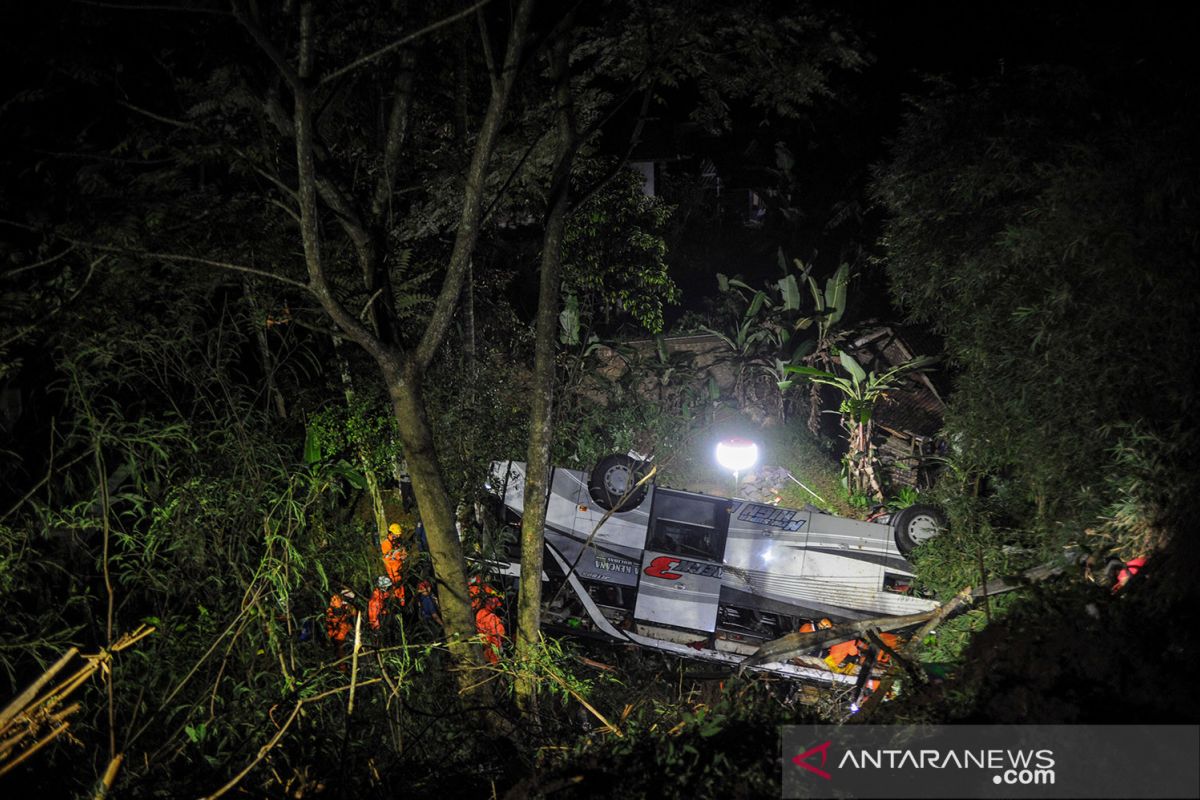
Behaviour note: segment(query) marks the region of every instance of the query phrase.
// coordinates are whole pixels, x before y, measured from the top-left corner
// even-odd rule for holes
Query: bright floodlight
[[[716,449],[716,460],[723,467],[737,473],[748,469],[756,463],[758,458],[758,447],[754,442],[739,438],[731,438],[719,442]]]

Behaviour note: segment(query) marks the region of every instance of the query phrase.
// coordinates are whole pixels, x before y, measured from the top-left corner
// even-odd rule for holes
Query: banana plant
[[[717,274],[719,289],[724,293],[735,291],[744,302],[747,296],[745,292],[750,293],[746,308],[740,317],[728,331],[723,331],[701,325],[701,329],[715,336],[731,349],[736,357],[745,358],[753,355],[754,346],[768,337],[768,332],[759,316],[764,308],[770,310],[773,306],[765,291],[755,290],[743,281]]]
[[[823,292],[810,273],[810,269],[803,266],[797,258],[795,262],[807,281],[814,301],[814,312],[809,316],[802,318],[797,324],[798,329],[804,329],[815,323],[818,329],[817,340],[819,345],[828,341],[832,330],[841,320],[845,312],[849,279],[849,265],[843,262],[831,277],[827,280]]]
[[[780,249],[777,259],[783,275],[764,289],[756,289],[738,279],[717,274],[719,289],[734,300],[736,308],[743,309],[732,319],[732,325],[722,330],[706,326],[702,329],[718,338],[729,350],[727,357],[735,366],[735,395],[740,405],[745,406],[751,395],[761,395],[758,376],[770,377],[779,393],[774,398],[756,397],[758,401],[769,400],[783,417],[786,406],[784,392],[791,383],[785,370],[790,366],[828,364],[827,352],[832,345],[831,332],[845,314],[849,269],[849,264],[842,264],[822,287],[811,274],[811,269],[795,258],[790,265]],[[803,285],[808,285],[813,300],[810,308],[803,301]]]
[[[892,367],[881,373],[865,370],[851,354],[840,350],[837,357],[846,377],[810,366],[788,366],[783,369],[786,373],[799,376],[815,384],[831,386],[842,394],[839,410],[842,425],[849,437],[849,448],[846,458],[847,478],[850,491],[870,492],[881,501],[884,495],[878,472],[873,443],[873,413],[877,401],[899,386],[903,377],[910,373],[926,370],[937,361],[934,357],[922,356]]]

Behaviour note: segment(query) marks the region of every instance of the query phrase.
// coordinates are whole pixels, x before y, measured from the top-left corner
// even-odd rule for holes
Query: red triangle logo
[[[796,756],[792,759],[792,763],[817,775],[827,780],[831,780],[831,774],[809,763],[807,759],[814,754],[819,753],[821,758],[820,763],[821,768],[825,766],[828,756],[828,749],[832,741],[826,741]]]

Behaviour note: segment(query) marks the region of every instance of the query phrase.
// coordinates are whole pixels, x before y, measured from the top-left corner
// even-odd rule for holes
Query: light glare
[[[734,472],[740,472],[750,468],[758,461],[758,446],[753,442],[745,439],[731,438],[719,442],[716,449],[716,459],[721,466]]]

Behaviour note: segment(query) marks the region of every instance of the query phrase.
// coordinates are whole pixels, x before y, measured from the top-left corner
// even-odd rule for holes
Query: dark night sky
[[[797,169],[816,199],[812,208],[805,209],[813,224],[784,243],[789,255],[817,259],[820,269],[829,270],[846,257],[846,247],[873,242],[878,216],[870,211],[864,227],[827,237],[818,232],[823,220],[837,201],[857,199],[866,207],[865,188],[869,167],[887,156],[887,140],[896,133],[906,106],[906,96],[921,92],[927,76],[943,77],[965,84],[1033,65],[1068,66],[1131,96],[1148,96],[1158,92],[1163,78],[1192,73],[1198,50],[1192,40],[1199,16],[1194,3],[1185,9],[1170,3],[1056,2],[961,3],[914,0],[907,2],[856,1],[829,5],[850,20],[853,28],[864,40],[872,62],[858,73],[834,76],[834,98],[818,103],[807,126],[801,126],[789,144],[798,160]],[[740,272],[753,277],[770,277],[777,273],[774,244],[739,244],[728,257],[708,251],[716,263],[706,271]],[[881,275],[863,275],[862,292],[881,300],[887,292]],[[885,303],[864,310],[869,316],[889,313]],[[1157,101],[1166,104],[1189,102],[1184,98],[1166,96]],[[727,151],[735,159],[744,142],[739,142]]]
[[[1131,81],[1144,81],[1146,93],[1155,91],[1153,75],[1189,72],[1197,50],[1190,38],[1198,28],[1196,3],[1183,8],[1168,3],[1060,2],[965,3],[912,0],[905,2],[857,1],[825,5],[844,15],[864,40],[873,61],[859,73],[834,77],[834,98],[814,109],[808,138],[790,141],[799,172],[811,188],[814,207],[805,211],[818,229],[835,201],[862,198],[868,167],[886,155],[886,141],[896,130],[905,107],[903,96],[920,90],[923,74],[945,75],[962,80],[993,75],[1029,64],[1068,64],[1090,72],[1122,73],[1113,64],[1129,65]],[[3,48],[5,101],[19,88],[27,88],[44,65],[37,63],[39,51],[51,57],[55,48],[76,47],[56,22],[65,3],[6,4],[0,37],[10,44]],[[823,269],[833,268],[848,245],[870,243],[872,220],[863,229],[843,231],[822,241],[813,232],[798,232],[785,245],[790,254],[808,259],[819,251]],[[730,265],[709,265],[703,272],[721,271],[768,275],[775,270],[774,245],[763,241],[756,254]],[[41,121],[50,140],[61,122],[48,116]],[[131,32],[145,15],[112,11],[128,21]],[[774,143],[766,136],[762,143],[768,148]],[[8,121],[0,114],[0,127]]]

